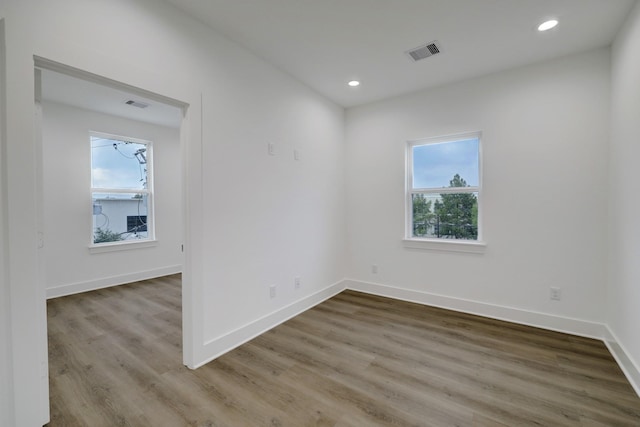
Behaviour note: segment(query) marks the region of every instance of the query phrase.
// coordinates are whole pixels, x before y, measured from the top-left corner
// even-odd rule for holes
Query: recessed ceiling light
[[[538,31],[546,31],[551,29],[555,27],[558,23],[558,21],[554,19],[552,19],[544,22],[538,26]]]
[[[360,82],[356,80],[351,80],[353,81],[349,81],[348,84],[351,87],[356,87],[360,85]]]

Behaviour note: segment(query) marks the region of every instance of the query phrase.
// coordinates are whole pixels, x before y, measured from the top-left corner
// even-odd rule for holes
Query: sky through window
[[[465,180],[469,186],[479,186],[479,180],[479,159],[478,155],[479,141],[477,137],[453,142],[444,142],[413,146],[413,188],[436,188],[449,187],[451,179],[457,174]]]

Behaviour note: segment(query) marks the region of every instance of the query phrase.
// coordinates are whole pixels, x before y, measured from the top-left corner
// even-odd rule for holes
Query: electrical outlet
[[[271,285],[269,288],[269,294],[271,299],[272,299],[276,297],[276,285]]]
[[[296,290],[301,288],[301,281],[300,277],[295,277],[294,282],[294,289],[296,289]]]
[[[373,274],[377,274],[378,272],[378,266],[374,264],[371,267],[371,271]]]
[[[560,288],[556,287],[551,287],[550,290],[550,298],[551,300],[560,301],[562,296],[562,293]]]

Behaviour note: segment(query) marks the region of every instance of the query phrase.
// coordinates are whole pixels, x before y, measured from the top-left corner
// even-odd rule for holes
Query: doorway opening
[[[65,320],[70,333],[76,331],[84,341],[65,345],[107,345],[104,336],[108,333],[121,333],[131,345],[140,339],[129,336],[126,329],[111,322],[114,318],[129,319],[129,328],[165,328],[172,330],[156,339],[166,339],[169,346],[181,352],[183,339],[181,294],[184,259],[183,249],[186,209],[183,196],[184,123],[188,105],[170,98],[40,58],[35,58],[35,121],[38,144],[38,180],[39,280],[48,300],[64,297],[80,302],[78,295],[94,291],[95,313],[89,313],[90,304],[81,304],[73,309],[73,304],[55,304],[54,307],[65,307],[65,312],[55,309],[56,321]],[[125,289],[128,284],[147,293],[117,293],[113,287]],[[64,349],[58,345],[48,350],[52,358]],[[59,365],[52,364],[49,378],[60,373]],[[97,239],[105,235],[112,236],[108,241]],[[45,330],[41,342],[47,343]],[[52,394],[49,402],[56,404]],[[143,360],[143,353],[135,353]],[[81,333],[81,322],[86,329]]]

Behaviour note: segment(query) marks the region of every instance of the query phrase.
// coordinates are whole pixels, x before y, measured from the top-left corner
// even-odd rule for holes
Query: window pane
[[[428,238],[451,239],[478,240],[478,212],[477,201],[478,193],[451,193],[449,194],[412,194],[412,215],[413,219],[412,230],[412,237]]]
[[[91,136],[91,165],[92,187],[97,188],[122,189],[147,189],[147,179],[146,144],[137,143],[94,136]]]
[[[144,194],[118,193],[93,193],[93,229],[94,243],[102,243],[126,240],[148,239],[147,224],[147,218],[148,196]]]
[[[457,141],[412,146],[413,167],[413,188],[438,188],[454,186],[475,186],[479,186],[479,142],[477,138]],[[457,174],[461,178],[452,185],[452,181]]]

